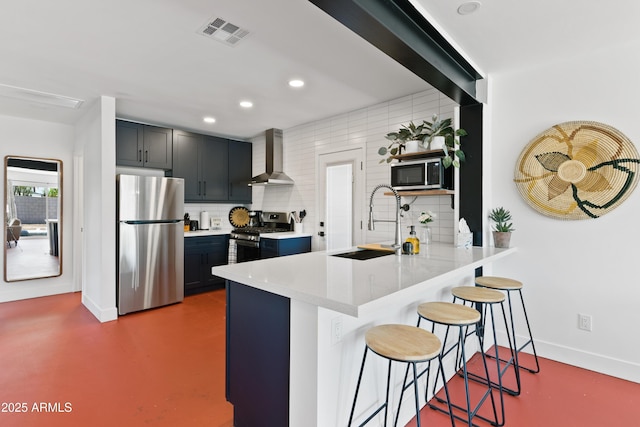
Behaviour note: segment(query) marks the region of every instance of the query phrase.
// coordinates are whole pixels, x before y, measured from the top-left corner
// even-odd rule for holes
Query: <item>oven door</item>
[[[259,242],[243,240],[239,239],[235,239],[236,244],[237,258],[237,263],[251,261],[260,259],[260,249]]]

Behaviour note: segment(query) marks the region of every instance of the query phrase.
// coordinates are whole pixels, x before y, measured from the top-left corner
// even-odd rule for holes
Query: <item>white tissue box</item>
[[[457,247],[461,247],[468,248],[472,246],[473,244],[473,234],[474,233],[471,232],[467,233],[458,233],[457,238]]]

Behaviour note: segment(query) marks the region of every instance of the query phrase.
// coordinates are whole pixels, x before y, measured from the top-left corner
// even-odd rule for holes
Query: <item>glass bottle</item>
[[[418,254],[420,249],[420,241],[417,236],[415,231],[415,227],[416,226],[412,225],[408,228],[410,228],[410,234],[406,241],[412,243],[413,247],[413,251],[412,254]]]

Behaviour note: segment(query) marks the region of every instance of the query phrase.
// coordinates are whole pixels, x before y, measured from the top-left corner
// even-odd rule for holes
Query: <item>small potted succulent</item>
[[[495,208],[490,211],[489,217],[494,223],[493,230],[494,246],[497,248],[508,248],[510,243],[511,232],[516,231],[511,222],[512,218],[510,211],[503,208],[502,206],[498,208]]]
[[[409,144],[413,144],[415,148],[409,149],[404,152],[414,152],[419,149],[415,146],[417,144],[427,150],[434,149],[442,149],[445,155],[442,162],[445,167],[453,166],[459,168],[460,162],[465,160],[464,152],[460,148],[460,143],[457,137],[467,135],[467,132],[463,129],[454,130],[452,126],[452,120],[449,118],[441,120],[437,115],[432,115],[431,122],[425,121],[418,125],[412,122],[407,126],[402,125],[399,131],[389,133],[384,137],[392,142],[388,147],[382,147],[378,150],[378,154],[384,156],[388,154],[387,158],[380,161],[380,163],[392,161],[395,155],[402,154],[402,150],[407,148]]]

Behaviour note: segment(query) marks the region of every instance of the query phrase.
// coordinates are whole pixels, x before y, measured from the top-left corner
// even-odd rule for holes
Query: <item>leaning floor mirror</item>
[[[4,189],[5,209],[4,281],[11,282],[58,276],[62,275],[62,160],[12,156],[5,156],[5,185]]]

